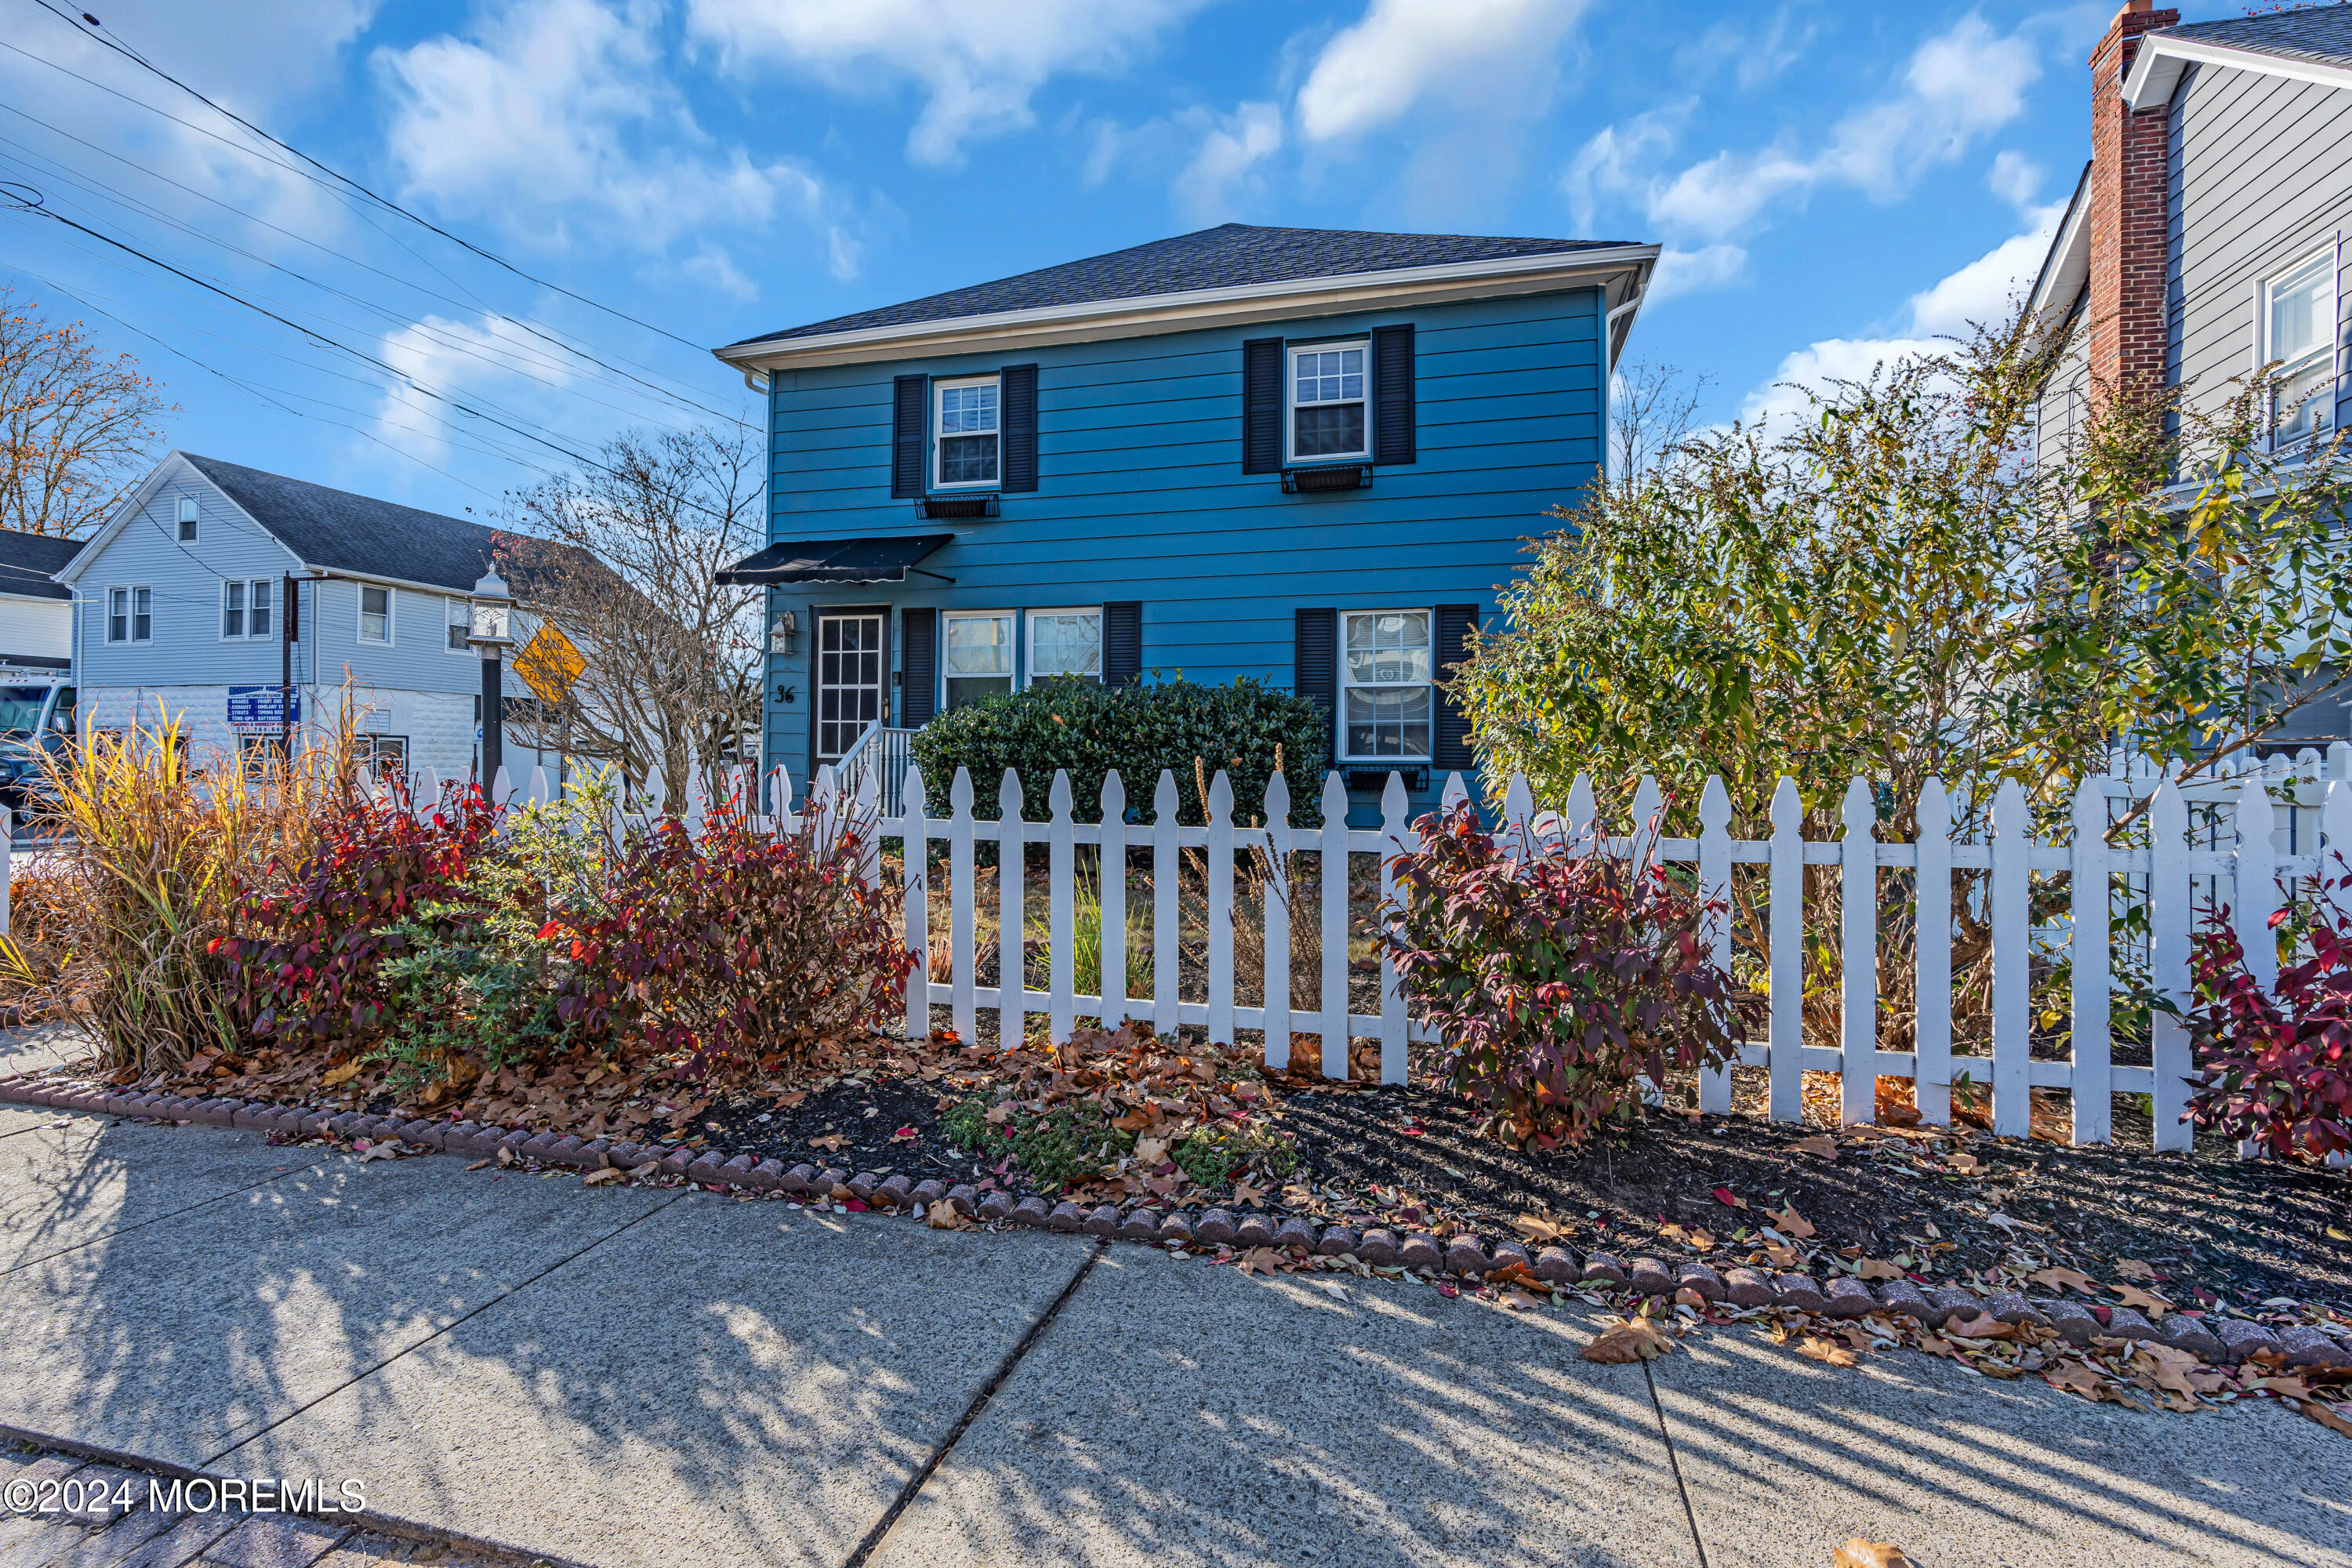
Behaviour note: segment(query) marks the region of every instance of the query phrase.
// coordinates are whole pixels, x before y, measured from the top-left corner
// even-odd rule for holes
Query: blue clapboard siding
[[[1293,612],[1300,606],[1364,609],[1475,603],[1489,623],[1496,587],[1524,567],[1523,542],[1560,526],[1551,509],[1572,506],[1600,468],[1606,404],[1601,292],[1580,290],[1024,351],[777,373],[772,384],[772,540],[801,540],[951,531],[956,541],[920,564],[954,583],[914,574],[906,584],[778,589],[770,610],[793,609],[802,627],[795,655],[772,659],[766,723],[769,757],[803,776],[811,760],[813,613],[828,605],[1011,611],[1141,600],[1142,668],[1211,682],[1247,675],[1293,686]],[[1339,339],[1402,321],[1416,327],[1418,461],[1379,468],[1372,489],[1330,495],[1285,495],[1278,476],[1242,473],[1242,342],[1263,337]],[[888,492],[893,376],[971,374],[1028,362],[1038,363],[1038,490],[1003,498],[999,518],[928,523]]]

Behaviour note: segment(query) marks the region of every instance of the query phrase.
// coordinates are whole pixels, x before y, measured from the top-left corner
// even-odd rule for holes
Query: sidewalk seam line
[[[149,1219],[110,1229],[84,1240],[0,1269],[1,1278],[131,1233],[181,1216],[301,1173],[324,1167],[331,1156],[301,1164],[287,1166],[258,1181],[229,1190]]]
[[[974,1396],[959,1420],[913,1475],[906,1481],[884,1515],[845,1561],[842,1568],[861,1568],[880,1545],[904,1510],[911,1503],[1030,1350],[1050,1326],[1109,1246],[1106,1239],[1094,1246],[1055,1300],[1022,1336]]]
[[[433,1332],[380,1360],[324,1392],[200,1461],[205,1466],[214,1465],[344,1390],[376,1374],[389,1365],[443,1337],[465,1322],[515,1296],[544,1278],[680,1201],[687,1194],[682,1191],[669,1199],[642,1213],[456,1317]]]
[[[1696,1519],[1696,1515],[1649,1363],[1642,1363],[1643,1373],[1658,1421],[1660,1433],[1684,1509],[1700,1568],[1708,1568],[1707,1557]]]

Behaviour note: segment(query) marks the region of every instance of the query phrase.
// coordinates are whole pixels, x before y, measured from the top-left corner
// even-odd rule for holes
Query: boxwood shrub
[[[1265,793],[1280,754],[1291,793],[1293,826],[1320,826],[1319,799],[1329,755],[1326,720],[1315,703],[1248,677],[1226,684],[1207,685],[1177,679],[1111,688],[1077,679],[1040,681],[1021,691],[990,697],[938,717],[913,738],[912,753],[924,776],[930,811],[943,815],[955,771],[961,765],[972,774],[975,816],[994,819],[1004,771],[1016,770],[1024,794],[1024,817],[1044,820],[1055,770],[1068,770],[1075,819],[1097,821],[1105,773],[1116,768],[1125,787],[1129,821],[1149,821],[1159,775],[1164,768],[1176,776],[1181,820],[1197,825],[1204,820],[1195,776],[1195,758],[1205,779],[1223,768],[1231,781],[1238,822],[1262,818]]]

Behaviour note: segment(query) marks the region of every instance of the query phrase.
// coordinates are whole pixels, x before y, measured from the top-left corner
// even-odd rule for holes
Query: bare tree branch
[[[0,528],[71,538],[79,537],[100,521],[149,469],[163,435],[150,421],[178,409],[163,402],[157,386],[127,353],[104,360],[78,322],[52,323],[35,303],[16,307],[12,289],[0,286]]]

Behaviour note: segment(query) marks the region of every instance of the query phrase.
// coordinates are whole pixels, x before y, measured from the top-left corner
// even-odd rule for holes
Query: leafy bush
[[[941,1118],[941,1128],[952,1143],[981,1160],[1000,1160],[1009,1156],[1036,1184],[1055,1188],[1094,1177],[1134,1149],[1135,1134],[1112,1127],[1096,1102],[1081,1100],[1054,1107],[1040,1114],[1006,1104],[1000,1111],[982,1095],[962,1100]]]
[[[1287,1135],[1254,1122],[1239,1124],[1206,1125],[1195,1130],[1173,1150],[1171,1157],[1196,1184],[1213,1189],[1227,1186],[1237,1171],[1255,1165],[1265,1175],[1279,1180],[1295,1173],[1299,1164],[1298,1150]]]
[[[1019,773],[1027,818],[1042,818],[1055,770],[1068,771],[1076,820],[1096,821],[1105,774],[1116,768],[1126,790],[1129,821],[1149,818],[1160,771],[1175,774],[1181,818],[1195,824],[1204,820],[1194,764],[1199,760],[1203,778],[1226,771],[1240,819],[1262,815],[1265,792],[1279,760],[1291,787],[1293,826],[1318,826],[1321,772],[1330,756],[1324,714],[1310,701],[1247,677],[1217,687],[1178,679],[1111,688],[1084,679],[1042,680],[1019,692],[992,696],[940,716],[916,735],[911,746],[933,809],[942,811],[957,767],[971,771],[977,816],[996,817],[1000,781],[1008,768]]]
[[[1612,857],[1509,858],[1503,855],[1467,805],[1446,816],[1426,816],[1416,825],[1424,848],[1395,857],[1399,918],[1390,938],[1408,998],[1446,1043],[1445,1071],[1454,1090],[1488,1110],[1485,1130],[1515,1146],[1580,1147],[1604,1121],[1633,1110],[1638,1074],[1662,1083],[1668,1069],[1719,1067],[1735,1056],[1752,1003],[1709,963],[1700,942],[1701,922],[1711,911],[1654,867],[1638,873]]]
[[[393,1000],[385,963],[424,943],[445,944],[458,940],[482,915],[478,893],[467,886],[468,872],[487,851],[499,816],[476,788],[453,786],[422,821],[401,791],[375,797],[352,790],[324,809],[319,824],[321,847],[295,871],[289,886],[262,894],[244,910],[239,922],[258,934],[221,937],[210,948],[226,967],[228,1004],[247,1036],[289,1047],[325,1044],[339,1054],[372,1044],[382,1032]]]
[[[899,1014],[906,978],[918,961],[899,941],[899,895],[886,886],[868,888],[860,873],[871,825],[809,811],[797,836],[774,838],[753,828],[732,805],[710,812],[698,839],[673,817],[625,843],[613,868],[606,909],[558,912],[541,934],[567,937],[572,969],[558,1006],[562,1019],[623,1047],[683,1058],[682,1071],[693,1078],[802,1058],[821,1041],[872,1032]]]
[[[2266,990],[2245,967],[2243,951],[2223,909],[2199,932],[2192,959],[2192,1005],[2184,1020],[2200,1069],[2189,1112],[2199,1128],[2253,1142],[2274,1157],[2319,1159],[2352,1149],[2352,917],[2334,895],[2352,887],[2352,874],[2322,880],[2304,924],[2310,957],[2281,966],[2274,990]],[[2284,910],[2272,918],[2274,927],[2287,919]]]

